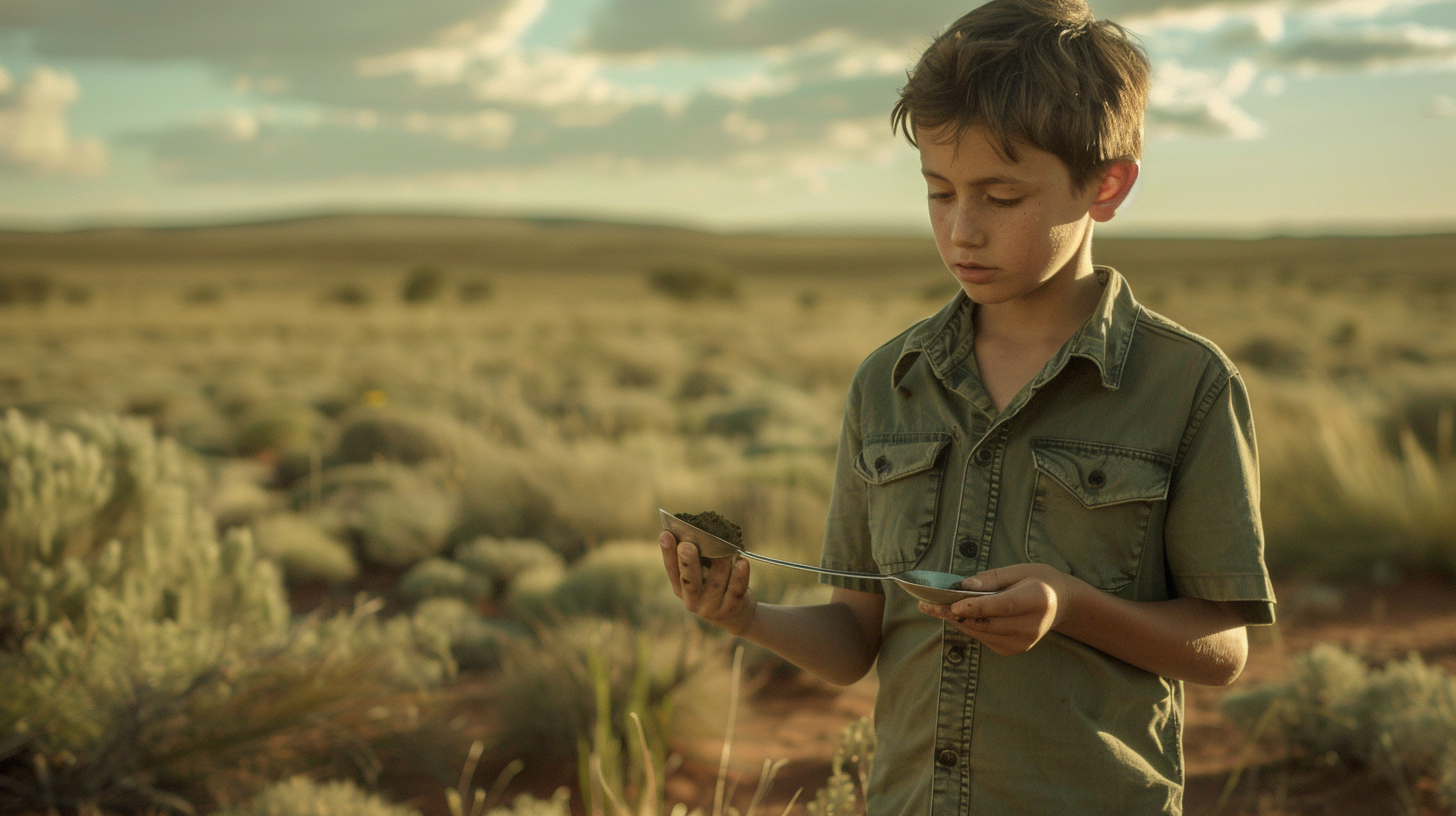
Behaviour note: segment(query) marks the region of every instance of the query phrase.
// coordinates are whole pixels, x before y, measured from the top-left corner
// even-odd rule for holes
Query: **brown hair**
[[[985,126],[998,150],[1010,161],[1017,161],[1016,142],[1026,143],[1058,156],[1067,165],[1074,188],[1082,188],[1111,161],[1136,161],[1141,155],[1143,118],[1149,86],[1149,63],[1141,48],[1132,42],[1127,31],[1115,23],[1096,20],[1084,0],[992,0],[961,17],[930,45],[910,73],[891,114],[892,129],[901,130],[912,144],[918,144],[916,132],[953,125],[956,142],[973,126]]]

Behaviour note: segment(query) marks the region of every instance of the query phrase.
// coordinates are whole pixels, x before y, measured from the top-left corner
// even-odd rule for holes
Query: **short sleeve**
[[[1274,595],[1264,560],[1264,539],[1259,507],[1260,495],[1259,472],[1252,416],[1243,380],[1235,373],[1221,375],[1210,384],[1193,415],[1175,465],[1165,524],[1165,547],[1175,595],[1237,604],[1246,621],[1253,624],[1274,623]]]
[[[857,380],[851,386],[838,446],[834,478],[821,555],[821,566],[830,569],[871,573],[879,572],[872,555],[868,515],[867,483],[854,471],[853,464],[863,448],[860,428],[859,389]],[[877,580],[821,575],[819,582],[840,588],[883,594],[883,582]]]

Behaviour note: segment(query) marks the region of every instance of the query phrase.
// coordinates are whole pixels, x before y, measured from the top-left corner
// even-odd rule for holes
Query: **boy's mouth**
[[[976,263],[957,263],[955,266],[955,273],[958,278],[972,282],[979,281],[988,277],[997,268]]]

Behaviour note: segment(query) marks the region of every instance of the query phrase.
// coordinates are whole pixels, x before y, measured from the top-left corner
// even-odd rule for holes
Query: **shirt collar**
[[[1113,391],[1120,387],[1122,374],[1141,307],[1137,304],[1123,277],[1110,267],[1098,266],[1093,268],[1104,289],[1097,307],[1073,336],[1061,347],[1036,378],[1035,385],[1040,386],[1060,372],[1070,357],[1077,356],[1090,360],[1098,367],[1103,386]],[[919,324],[907,334],[899,357],[892,371],[891,388],[898,387],[904,376],[922,355],[926,358],[935,374],[943,380],[972,353],[974,336],[972,303],[962,290],[935,315]]]

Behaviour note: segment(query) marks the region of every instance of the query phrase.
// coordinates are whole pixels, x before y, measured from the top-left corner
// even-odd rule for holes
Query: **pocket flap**
[[[1156,501],[1166,499],[1169,488],[1172,459],[1155,452],[1098,443],[1056,439],[1037,439],[1032,441],[1032,451],[1036,468],[1058,482],[1089,508],[1134,501]]]
[[[949,433],[909,433],[867,437],[860,454],[853,463],[854,469],[869,483],[878,485],[921,472],[933,467],[951,438]]]

